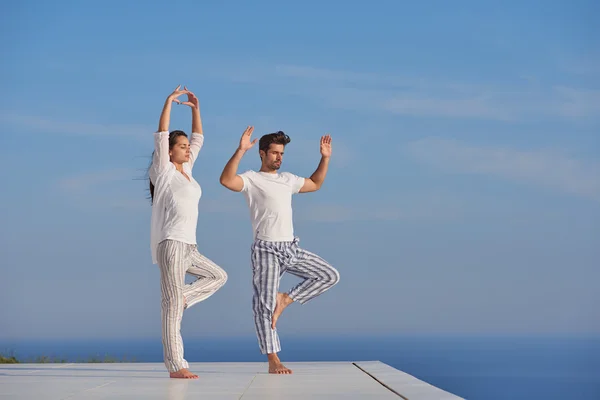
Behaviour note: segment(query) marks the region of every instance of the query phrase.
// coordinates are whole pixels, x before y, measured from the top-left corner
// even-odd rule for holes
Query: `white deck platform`
[[[336,400],[371,399],[446,400],[456,400],[461,398],[424,382],[378,361],[364,362],[291,362],[285,364],[295,372],[291,375],[270,375],[266,373],[267,364],[254,362],[244,363],[190,363],[190,369],[201,377],[197,380],[181,380],[168,378],[164,365],[159,363],[73,364],[30,364],[0,365],[0,400],[11,399],[35,400],[122,399],[159,399],[176,400],[195,399],[210,400],[214,399],[223,400],[235,399],[258,400],[282,399],[286,400],[315,399]]]

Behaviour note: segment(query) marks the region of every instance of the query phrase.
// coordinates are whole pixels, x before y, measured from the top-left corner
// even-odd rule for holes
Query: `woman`
[[[181,321],[184,310],[209,297],[225,284],[228,275],[221,268],[198,252],[196,244],[196,231],[198,211],[198,203],[201,196],[201,188],[192,176],[192,168],[204,140],[198,101],[195,95],[185,87],[180,91],[180,85],[167,98],[160,118],[158,130],[154,135],[155,147],[149,173],[152,204],[151,233],[151,247],[153,264],[159,264],[161,276],[161,293],[162,339],[164,351],[164,361],[171,378],[195,379],[199,377],[188,370],[189,366],[183,355],[183,344],[180,332]],[[176,130],[169,133],[169,127],[171,106],[173,102],[191,107],[192,113],[192,132],[190,141],[183,131]],[[185,284],[186,272],[197,278],[192,284]],[[187,94],[187,101],[181,102],[177,97]]]

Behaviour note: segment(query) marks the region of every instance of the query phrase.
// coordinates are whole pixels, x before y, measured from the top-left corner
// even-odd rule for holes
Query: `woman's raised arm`
[[[181,85],[179,85],[167,98],[164,104],[159,123],[158,130],[155,134],[155,149],[153,159],[153,164],[160,170],[167,166],[170,161],[169,156],[169,126],[170,122],[171,106],[173,102],[181,103],[178,97],[189,92],[187,89],[180,90]]]

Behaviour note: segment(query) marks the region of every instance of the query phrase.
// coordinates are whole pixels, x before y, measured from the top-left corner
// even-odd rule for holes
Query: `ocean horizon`
[[[394,336],[282,337],[282,361],[363,361],[378,360],[452,393],[468,399],[508,399],[518,400],[545,399],[600,400],[600,336],[458,336],[398,335]],[[162,347],[160,338],[79,339],[26,339],[0,340],[0,353],[17,357],[21,362],[32,361],[41,356],[68,362],[78,362],[108,357],[114,360],[132,362],[162,362]],[[189,362],[265,362],[265,357],[259,353],[255,337],[184,337],[185,357]]]

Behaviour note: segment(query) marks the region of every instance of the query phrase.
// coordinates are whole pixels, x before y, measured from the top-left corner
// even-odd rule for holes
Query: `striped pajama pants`
[[[277,332],[271,328],[272,317],[276,304],[276,298],[281,277],[286,272],[305,279],[287,293],[293,301],[303,304],[326,291],[336,284],[340,278],[338,271],[317,255],[301,248],[297,245],[299,241],[297,238],[290,242],[272,242],[255,239],[251,249],[251,256],[253,272],[253,309],[256,331],[261,354],[277,353],[282,350]]]
[[[180,331],[184,308],[188,308],[208,298],[224,285],[227,280],[226,272],[210,260],[198,252],[196,245],[187,244],[182,242],[171,240],[167,240],[160,242],[157,249],[158,263],[160,267],[162,334],[164,361],[169,372],[175,372],[183,368],[189,368],[188,364],[184,357],[183,343]],[[186,273],[196,277],[194,283],[185,284]]]

